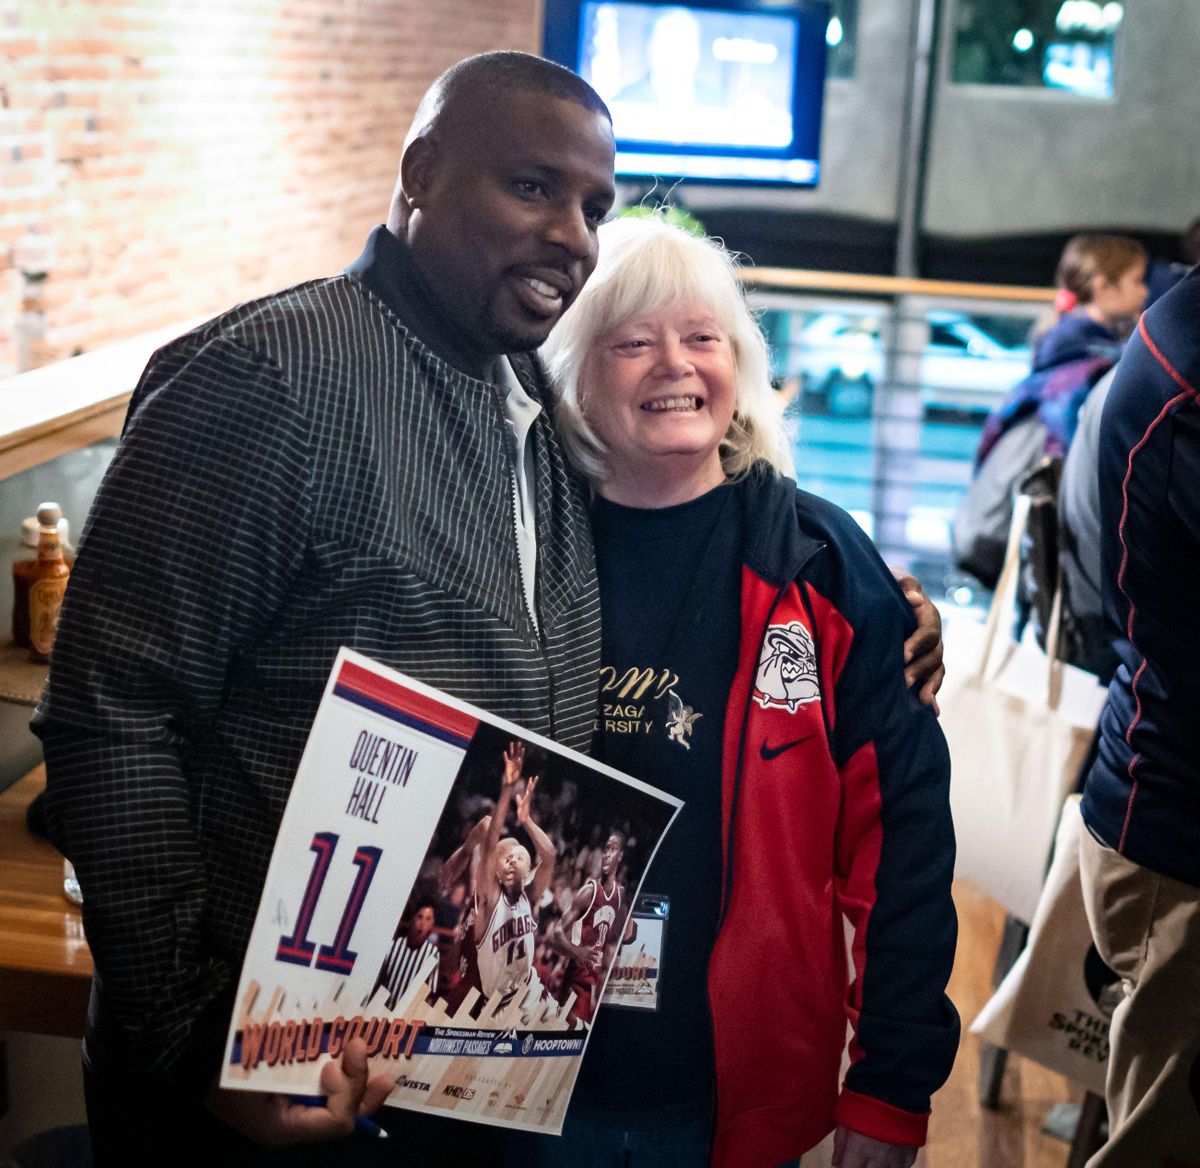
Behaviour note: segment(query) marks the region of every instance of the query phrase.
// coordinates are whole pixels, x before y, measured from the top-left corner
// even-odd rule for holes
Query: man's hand
[[[935,713],[940,715],[940,708],[935,697],[944,679],[942,628],[941,616],[933,602],[927,597],[920,582],[910,574],[893,567],[891,571],[914,610],[919,626],[904,644],[905,678],[907,685],[920,684],[919,698],[922,702],[932,707]]]
[[[836,1128],[832,1160],[833,1168],[910,1168],[915,1161],[918,1149],[910,1146],[884,1143],[840,1125]]]
[[[395,1085],[395,1075],[385,1074],[369,1077],[365,1041],[356,1037],[347,1045],[340,1061],[331,1061],[322,1068],[320,1086],[326,1097],[323,1107],[298,1103],[284,1094],[211,1089],[206,1102],[209,1109],[221,1122],[257,1144],[271,1148],[343,1138],[354,1132],[356,1118],[371,1114],[380,1107]]]
[[[538,782],[538,776],[531,776],[527,781],[524,791],[516,800],[516,810],[518,822],[523,826],[527,826],[531,817],[533,795]]]
[[[503,756],[504,760],[504,787],[509,788],[515,785],[520,779],[525,756],[525,748],[524,743],[517,741],[512,741]]]

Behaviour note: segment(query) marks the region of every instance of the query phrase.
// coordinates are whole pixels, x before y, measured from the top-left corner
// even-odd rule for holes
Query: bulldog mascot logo
[[[794,714],[798,706],[819,700],[820,694],[814,645],[810,632],[798,621],[784,625],[770,625],[764,638],[762,654],[758,663],[753,699],[763,708],[782,707]]]

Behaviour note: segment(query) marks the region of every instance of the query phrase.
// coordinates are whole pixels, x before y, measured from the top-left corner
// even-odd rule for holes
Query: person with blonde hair
[[[556,413],[564,445],[590,479],[602,610],[602,690],[594,754],[683,798],[686,805],[648,870],[642,889],[668,907],[654,1009],[600,1011],[560,1144],[538,1149],[537,1164],[608,1164],[620,1146],[635,1164],[756,1168],[794,1161],[836,1128],[835,1162],[845,1168],[907,1168],[924,1140],[931,1095],[949,1073],[958,1041],[958,1016],[944,993],[955,949],[948,755],[935,718],[906,677],[902,648],[915,623],[911,606],[861,529],[840,508],[797,489],[771,398],[765,343],[744,299],[733,258],[719,245],[650,216],[602,225],[598,268],[541,351],[561,399]],[[854,1027],[849,1070],[838,1088],[848,1020]],[[848,971],[842,915],[853,924],[853,978]]]

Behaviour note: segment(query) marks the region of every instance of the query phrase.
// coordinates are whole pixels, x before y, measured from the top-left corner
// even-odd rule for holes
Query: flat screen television
[[[617,143],[617,174],[624,179],[689,179],[712,183],[743,183],[806,187],[817,185],[829,4],[816,0],[782,3],[765,0],[694,0],[685,4],[667,4],[646,0],[545,0],[543,54],[580,74],[602,95],[612,113]]]

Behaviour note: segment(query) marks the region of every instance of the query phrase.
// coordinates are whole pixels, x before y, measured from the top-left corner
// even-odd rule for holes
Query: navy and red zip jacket
[[[957,926],[950,890],[955,848],[948,801],[949,760],[937,719],[904,684],[901,646],[915,625],[911,609],[865,534],[843,511],[769,472],[758,471],[738,486],[748,532],[743,570],[740,661],[727,709],[723,759],[724,883],[720,928],[707,975],[716,1057],[717,1109],[711,1162],[720,1168],[757,1168],[791,1159],[816,1144],[837,1122],[879,1140],[916,1146],[924,1142],[931,1095],[949,1074],[958,1043],[959,1017],[944,992],[952,966]],[[839,1096],[838,1081],[848,1019],[854,1025],[850,1066]],[[843,913],[853,923],[853,978],[848,977]]]
[[[1200,268],[1196,268],[1144,313],[1120,363],[1102,413],[1099,466],[1101,499],[1102,587],[1106,616],[1122,635],[1117,647],[1120,660],[1101,719],[1098,753],[1086,783],[1081,812],[1092,833],[1133,862],[1155,872],[1200,887],[1200,718],[1200,622],[1196,614],[1196,591],[1200,573]]]

